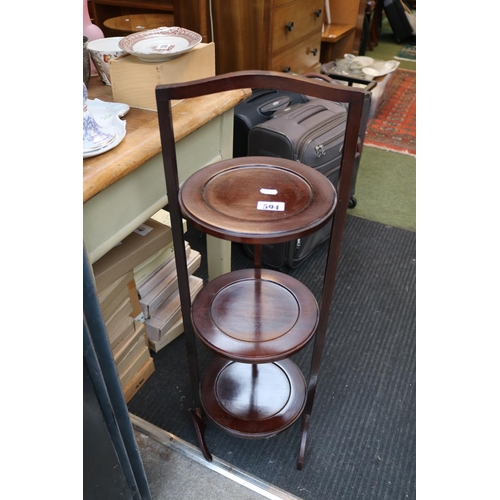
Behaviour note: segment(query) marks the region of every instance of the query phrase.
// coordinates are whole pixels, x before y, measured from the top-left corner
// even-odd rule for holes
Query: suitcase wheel
[[[348,204],[348,208],[353,208],[357,205],[357,201],[355,197],[351,197]]]

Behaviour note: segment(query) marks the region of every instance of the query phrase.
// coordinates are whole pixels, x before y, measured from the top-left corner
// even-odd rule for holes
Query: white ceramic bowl
[[[374,61],[374,59],[370,57],[364,56],[357,56],[355,60],[362,68],[368,66],[372,65]]]
[[[110,38],[105,38],[94,40],[88,43],[87,47],[93,62],[103,82],[108,85],[111,85],[111,80],[109,68],[109,61],[113,58],[120,56],[126,53],[125,51],[120,48],[119,43],[124,37],[108,37]]]
[[[375,77],[380,76],[380,75],[379,71],[373,68],[369,67],[364,67],[362,70],[365,75],[371,77],[371,78]]]

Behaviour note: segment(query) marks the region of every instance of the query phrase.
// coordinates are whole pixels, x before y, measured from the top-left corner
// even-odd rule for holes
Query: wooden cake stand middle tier
[[[277,271],[265,270],[244,269],[225,274],[216,278],[203,287],[192,304],[192,323],[197,336],[210,349],[222,357],[246,363],[264,363],[285,359],[304,347],[314,334],[319,318],[319,309],[315,297],[306,286],[294,278]]]

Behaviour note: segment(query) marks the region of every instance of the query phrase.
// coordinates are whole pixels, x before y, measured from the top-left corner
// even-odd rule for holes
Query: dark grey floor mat
[[[264,440],[244,440],[228,435],[209,421],[205,439],[212,454],[266,481],[307,500],[330,499],[415,499],[416,465],[416,338],[416,276],[415,271],[416,233],[355,217],[347,216],[328,332],[323,356],[303,471],[296,470],[300,441],[300,420],[280,435]],[[198,444],[188,411],[192,404],[184,335],[156,354],[154,353],[155,372],[129,403],[129,412],[193,444]],[[322,286],[324,264],[327,248],[326,242],[299,267],[289,273],[305,283],[319,299]],[[233,245],[232,269],[251,267],[252,263],[239,245]],[[293,358],[307,378],[312,348],[311,344]],[[186,237],[194,249],[205,251],[205,237],[191,228]],[[201,373],[214,356],[199,343],[198,351]],[[206,279],[206,266],[204,262],[195,274]]]

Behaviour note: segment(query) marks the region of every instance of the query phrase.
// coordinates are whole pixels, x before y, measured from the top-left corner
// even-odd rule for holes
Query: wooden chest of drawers
[[[213,29],[216,53],[216,68],[217,74],[240,70],[263,70],[286,71],[303,74],[319,66],[324,0],[233,0],[212,0]]]

